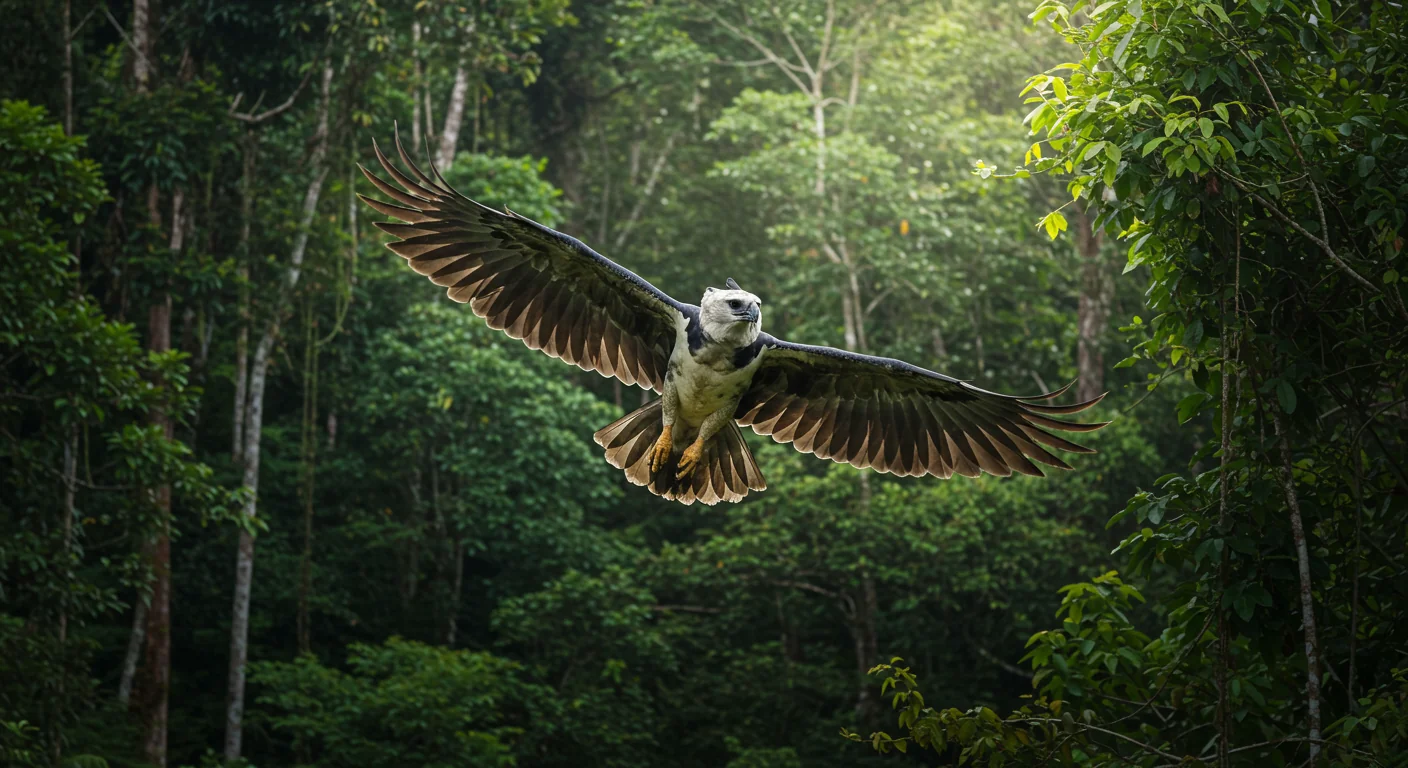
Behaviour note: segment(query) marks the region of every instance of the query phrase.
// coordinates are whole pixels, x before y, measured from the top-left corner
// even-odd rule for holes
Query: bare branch
[[[310,79],[313,69],[310,67],[299,84],[284,102],[277,106],[256,115],[254,111],[258,109],[259,101],[246,113],[238,113],[234,111],[242,97],[242,93],[236,97],[229,110],[231,117],[249,124],[257,124],[283,113],[292,107],[296,99]],[[261,94],[260,102],[264,96]]]
[[[1184,758],[1177,756],[1118,732],[1092,725],[1082,723],[1077,726],[1083,729],[1100,733],[1126,741],[1148,752],[1183,764]],[[1047,723],[1061,725],[1066,721],[1055,718],[1029,718],[1019,722],[1034,723]]]
[[[71,30],[68,35],[68,40],[72,41],[72,40],[76,39],[78,34],[93,15],[100,8],[95,6],[94,8],[89,11],[76,27]]]
[[[815,79],[818,72],[814,69],[791,33],[786,22],[781,16],[778,9],[775,5],[770,8],[773,15],[780,23],[783,34],[793,51],[798,57],[801,62],[802,71]]]
[[[831,68],[828,62],[828,56],[833,38],[835,15],[835,0],[827,0],[827,7],[821,46],[817,60],[817,72],[825,72]]]
[[[618,233],[613,246],[619,249],[625,245],[641,214],[645,205],[651,198],[659,176],[669,157],[679,133],[677,130],[669,136],[664,146],[652,167],[641,195],[634,206],[627,220]]]
[[[122,26],[113,16],[106,5],[101,5],[101,9],[121,38],[132,51],[150,68],[155,69],[151,62],[132,40]]]
[[[811,89],[797,76],[797,72],[805,72],[796,65],[785,60],[754,36],[745,32],[725,19],[712,9],[705,7],[705,12],[717,23],[737,38],[751,45],[776,66],[805,94],[811,96]]]
[[[1311,233],[1268,200],[1252,190],[1238,178],[1219,171],[1219,174],[1230,181],[1241,191],[1256,201],[1275,217],[1283,222],[1318,246],[1327,257],[1352,279],[1371,292],[1383,296],[1393,306],[1392,300],[1381,290],[1357,272],[1335,252],[1328,242]],[[1408,312],[1401,307],[1395,307],[1404,320],[1408,322]]]
[[[842,596],[839,593],[807,582],[802,582],[790,580],[772,580],[769,583],[775,586],[785,587],[809,591],[831,598],[838,598]]]
[[[709,63],[722,66],[730,66],[744,68],[753,68],[768,65],[772,63],[771,59],[764,58],[750,61],[735,61],[720,59],[714,59]]]
[[[723,609],[702,606],[684,605],[663,604],[661,605],[652,605],[651,610],[659,612],[680,612],[706,614],[721,614]]]
[[[1254,57],[1239,44],[1206,19],[1201,19],[1203,23],[1213,30],[1238,51],[1246,60],[1262,86],[1281,124],[1288,143],[1299,160],[1306,177],[1319,221],[1321,237],[1316,237],[1273,207],[1263,198],[1247,190],[1234,179],[1234,184],[1254,198],[1271,212],[1318,245],[1331,260],[1350,276],[1366,288],[1383,296],[1392,305],[1396,302],[1383,291],[1358,274],[1334,251],[1329,242],[1330,235],[1322,201],[1318,186],[1310,175],[1310,168],[1280,108],[1279,104],[1256,62]],[[1408,309],[1399,302],[1396,308],[1403,319],[1408,322]]]

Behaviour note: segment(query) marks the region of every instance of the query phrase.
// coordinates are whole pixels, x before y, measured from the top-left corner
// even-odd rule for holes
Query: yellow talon
[[[661,434],[654,445],[650,465],[652,473],[660,470],[666,465],[672,451],[672,425],[665,425]]]
[[[689,446],[685,450],[680,458],[678,466],[677,479],[683,479],[692,473],[702,454],[703,444],[701,440],[696,440]]]

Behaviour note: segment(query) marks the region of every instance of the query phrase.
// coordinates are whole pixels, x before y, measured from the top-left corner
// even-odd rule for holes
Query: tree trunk
[[[135,50],[131,68],[132,82],[135,92],[148,93],[151,72],[146,57],[149,48],[150,0],[133,0],[132,45]],[[130,703],[137,667],[145,642],[148,602],[143,595],[139,595],[121,677],[118,696],[121,703],[126,704]],[[154,186],[149,189],[148,214],[155,224],[159,221],[159,213],[156,207],[158,201],[152,199],[157,190]],[[151,546],[149,541],[145,546],[144,558],[150,559]]]
[[[250,532],[242,527],[238,542],[232,616],[224,754],[227,762],[240,758],[242,734],[249,612],[252,583],[254,540]],[[249,496],[241,512],[248,518],[253,518],[257,512],[256,503],[260,454],[259,443],[262,426],[263,395],[272,344],[278,323],[271,323],[256,348],[250,380],[250,397],[247,410],[246,443],[243,458],[243,481]]]
[[[412,140],[414,153],[419,156],[421,148],[422,137],[421,104],[420,93],[425,86],[424,79],[424,69],[420,53],[421,27],[419,21],[412,21],[412,39],[413,79],[411,89],[411,99],[413,108],[412,121]]]
[[[68,631],[68,595],[70,588],[72,539],[76,474],[78,426],[69,424],[64,444],[63,467],[64,499],[62,509],[62,544],[60,561],[62,593],[60,597],[57,624],[57,645],[61,666],[57,689],[56,704],[61,708],[65,699],[68,667],[67,647]],[[73,80],[72,63],[71,0],[65,0],[62,11],[63,57],[62,81],[63,95],[63,122],[65,134],[72,137],[74,127],[72,102]],[[61,766],[63,750],[63,714],[61,710],[53,720],[52,763]]]
[[[446,647],[454,648],[457,638],[457,620],[462,594],[464,563],[464,553],[463,544],[460,537],[456,534],[452,548],[452,555],[454,559],[450,602],[447,618],[446,639]]]
[[[313,177],[306,191],[299,224],[283,284],[279,288],[271,314],[255,350],[250,380],[243,453],[244,482],[249,495],[242,512],[246,519],[256,517],[264,390],[273,347],[279,331],[279,321],[300,278],[311,226],[327,171],[328,118],[333,70],[330,63],[325,63],[322,75],[322,96],[318,110],[318,122],[314,149],[308,161]],[[224,756],[227,761],[239,759],[241,751],[249,613],[253,569],[254,541],[247,528],[242,528],[238,544],[232,616]]]
[[[134,606],[134,612],[127,650],[124,659],[118,691],[118,701],[124,708],[129,704],[136,671],[145,639],[147,604],[145,596],[139,593]]]
[[[300,561],[296,624],[299,654],[311,653],[310,609],[314,503],[316,458],[318,440],[317,419],[317,371],[318,361],[316,324],[309,300],[305,320],[304,407],[302,431],[303,487],[303,545]]]
[[[148,761],[161,768],[166,765],[167,728],[170,675],[170,604],[171,582],[170,546],[171,488],[164,483],[154,491],[159,520],[159,528],[151,548],[152,594],[146,617],[145,650],[141,677],[137,684],[139,717],[144,727],[144,753]],[[163,292],[149,310],[149,350],[159,354],[171,351],[171,325],[172,299],[169,292]],[[171,233],[169,247],[173,260],[178,257],[184,242],[183,208],[184,192],[178,189],[172,196]],[[152,409],[150,420],[168,440],[173,438],[173,424],[163,406]]]
[[[422,476],[418,461],[412,468],[407,487],[411,503],[410,507],[412,518],[408,523],[413,535],[409,537],[406,571],[402,583],[402,597],[403,609],[409,610],[410,604],[418,595],[421,540],[423,521],[421,498]]]
[[[1216,722],[1218,737],[1218,763],[1221,768],[1228,768],[1230,764],[1231,723],[1229,677],[1231,662],[1231,631],[1229,611],[1223,597],[1229,584],[1230,549],[1224,545],[1219,564],[1218,576],[1220,589],[1216,608],[1218,645],[1215,683],[1218,695]],[[1234,374],[1230,356],[1231,344],[1224,306],[1224,322],[1221,337],[1221,450],[1219,474],[1219,511],[1218,536],[1230,536],[1229,519],[1229,488],[1227,484],[1227,466],[1232,460],[1232,420],[1231,387]]]
[[[1077,388],[1077,399],[1083,402],[1099,396],[1103,391],[1105,370],[1102,343],[1111,308],[1114,285],[1101,254],[1104,234],[1094,231],[1091,218],[1085,211],[1074,214],[1077,249],[1081,260],[1081,283],[1078,307],[1078,338],[1077,361],[1079,381]]]
[[[70,424],[66,431],[63,452],[63,463],[62,546],[59,561],[62,592],[59,600],[57,624],[57,647],[61,665],[57,686],[56,705],[59,709],[59,715],[53,719],[52,757],[54,765],[61,765],[63,745],[63,722],[62,709],[65,700],[68,669],[68,600],[73,569],[71,560],[77,474],[78,424]]]
[[[471,153],[478,154],[480,150],[481,130],[481,113],[483,98],[483,78],[476,78],[473,90],[474,107],[473,111],[472,132]]]
[[[132,66],[132,79],[138,93],[148,93],[152,72],[150,59],[152,46],[151,21],[151,7],[150,0],[134,0],[131,30],[131,43],[135,50]]]
[[[1290,515],[1293,539],[1296,547],[1304,637],[1304,650],[1307,666],[1306,698],[1308,711],[1309,765],[1313,768],[1320,751],[1321,725],[1319,644],[1315,615],[1308,549],[1298,496],[1295,487],[1291,449],[1289,441],[1290,436],[1281,413],[1273,411],[1273,423],[1280,442],[1282,484]]]
[[[449,168],[454,158],[459,133],[462,126],[469,76],[468,70],[462,60],[457,68],[449,102],[447,108],[443,128],[441,132],[437,157],[437,165],[442,171]]]
[[[822,79],[825,71],[818,71],[813,80],[811,97],[813,113],[813,128],[816,141],[814,193],[820,198],[824,196],[826,187],[825,183],[826,175],[826,133],[824,91]]]
[[[238,310],[238,327],[236,347],[234,404],[232,422],[232,460],[238,465],[243,461],[245,412],[247,404],[249,326],[251,318],[249,282],[250,276],[250,257],[249,252],[253,210],[253,177],[256,165],[257,140],[253,130],[248,130],[243,143],[243,175],[241,187],[241,229],[237,252],[237,278],[239,285]]]
[[[427,155],[431,149],[430,145],[435,143],[434,128],[435,124],[431,93],[428,85],[422,89],[422,97],[424,105],[424,121],[427,143]]]
[[[869,678],[869,670],[875,666],[878,644],[876,625],[877,598],[874,578],[868,573],[862,573],[861,585],[855,597],[855,610],[850,629],[853,638],[858,680],[856,711],[859,719],[866,723],[873,723],[878,711],[878,702]]]
[[[73,98],[72,32],[71,25],[72,0],[64,0],[62,16],[62,29],[64,38],[63,53],[63,66],[62,75],[64,128],[66,135],[72,135],[74,131]]]

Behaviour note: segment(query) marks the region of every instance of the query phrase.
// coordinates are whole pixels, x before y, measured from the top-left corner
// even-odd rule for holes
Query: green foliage
[[[51,765],[51,761],[38,747],[36,732],[39,730],[25,720],[13,721],[0,721],[0,757],[6,765],[38,767]],[[65,757],[61,764],[62,768],[109,768],[110,763],[101,756],[80,754]]]
[[[1380,575],[1402,572],[1402,548],[1373,545],[1375,539],[1401,540],[1402,526],[1388,519],[1402,504],[1402,432],[1386,413],[1366,404],[1401,400],[1404,304],[1395,279],[1404,211],[1395,191],[1405,183],[1399,159],[1408,147],[1393,111],[1402,94],[1387,84],[1408,55],[1402,14],[1380,2],[1336,13],[1328,3],[1117,2],[1068,4],[1047,0],[1035,12],[1080,48],[1081,56],[1029,80],[1030,126],[1039,139],[1026,158],[1033,171],[1063,175],[1075,204],[1098,211],[1100,224],[1129,243],[1127,269],[1149,275],[1148,301],[1154,319],[1128,324],[1135,354],[1120,366],[1144,366],[1151,391],[1170,379],[1194,386],[1173,411],[1180,424],[1210,413],[1217,434],[1195,456],[1191,473],[1162,476],[1110,521],[1139,528],[1116,548],[1147,587],[1139,591],[1112,575],[1066,588],[1056,628],[1032,636],[1028,653],[1039,698],[1008,718],[914,707],[909,670],[885,667],[910,713],[902,722],[917,742],[972,758],[1035,764],[1060,751],[1065,761],[1096,765],[1180,762],[1281,765],[1319,758],[1331,765],[1393,765],[1404,750],[1400,648],[1399,591],[1379,582]],[[1145,594],[1164,628],[1152,633],[1130,610]],[[1056,238],[1066,219],[1054,211],[1041,224]],[[1065,727],[1038,737],[1027,725],[1058,721]],[[1374,729],[1356,731],[1373,708]]]
[[[149,354],[141,348],[131,325],[110,321],[91,298],[75,291],[75,262],[68,242],[106,197],[94,163],[80,156],[84,143],[48,121],[43,110],[22,102],[0,101],[0,247],[9,255],[0,262],[0,473],[6,491],[0,495],[0,551],[0,710],[54,726],[100,710],[96,684],[84,667],[97,648],[91,638],[54,636],[54,623],[76,629],[121,609],[118,590],[146,584],[145,568],[134,553],[89,555],[89,541],[120,537],[146,538],[157,523],[152,497],[137,489],[166,482],[201,523],[224,518],[239,497],[213,483],[213,470],[193,460],[191,448],[145,423],[147,412],[160,405],[179,419],[190,413],[196,393],[188,387],[181,353]],[[10,735],[25,740],[26,728],[16,725]]]
[[[134,83],[133,13],[77,2],[43,10],[2,0],[7,76],[0,104],[0,678],[0,763],[140,766],[151,761],[148,725],[115,701],[133,616],[150,583],[144,547],[160,522],[150,489],[172,485],[172,671],[166,764],[217,766],[224,727],[234,510],[246,468],[230,456],[236,410],[263,406],[258,514],[238,521],[258,538],[248,647],[253,666],[242,766],[487,765],[745,768],[884,764],[894,750],[933,764],[1304,765],[1389,765],[1405,750],[1403,372],[1404,16],[1394,4],[1272,0],[936,1],[744,0],[203,2],[155,4],[148,84]],[[383,248],[359,173],[396,122],[418,155],[437,152],[459,98],[457,155],[442,172],[462,193],[571,233],[684,301],[731,276],[764,298],[770,333],[894,356],[1006,393],[1103,375],[1110,394],[1090,454],[1046,478],[902,479],[831,465],[764,440],[753,445],[772,487],[739,506],[680,509],[627,484],[602,459],[591,433],[641,403],[641,392],[555,362],[491,330]],[[1305,586],[1318,637],[1319,741],[1310,740]],[[269,331],[263,394],[235,405],[239,369]],[[172,353],[148,354],[148,311],[171,298]],[[175,420],[171,437],[150,421],[158,407]],[[68,114],[81,139],[49,123]]]
[[[450,168],[443,171],[446,181],[462,194],[487,206],[501,209],[510,206],[519,214],[550,227],[558,227],[564,218],[562,192],[542,177],[548,160],[529,157],[514,158],[472,153],[460,153]]]
[[[269,691],[258,698],[270,728],[288,735],[301,763],[313,766],[383,768],[410,764],[441,768],[515,765],[513,746],[523,731],[523,719],[510,714],[526,702],[549,693],[518,681],[518,664],[489,654],[443,649],[394,638],[378,646],[355,644],[348,647],[347,672],[329,668],[306,655],[293,662],[255,664],[251,680]]]

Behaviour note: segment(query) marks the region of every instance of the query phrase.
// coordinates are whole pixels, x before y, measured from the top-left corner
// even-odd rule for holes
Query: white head
[[[725,289],[707,288],[701,302],[701,322],[706,335],[716,340],[740,346],[746,346],[756,340],[761,330],[761,300],[755,295],[741,289],[733,279],[728,278]]]

